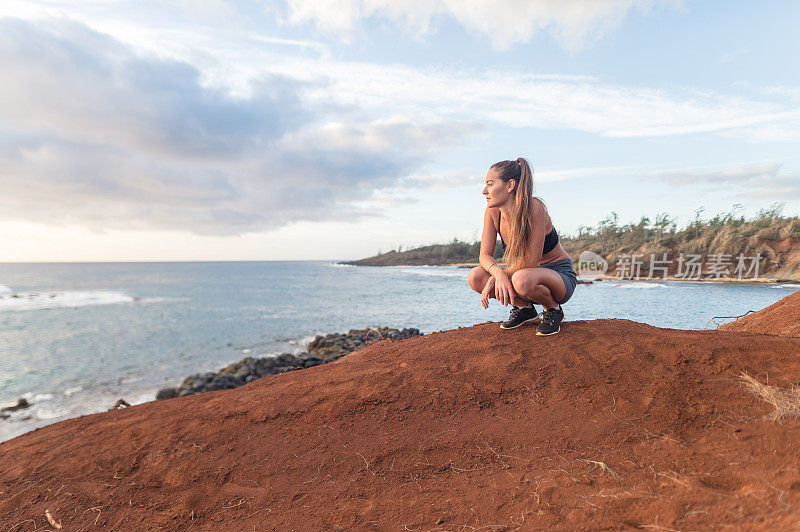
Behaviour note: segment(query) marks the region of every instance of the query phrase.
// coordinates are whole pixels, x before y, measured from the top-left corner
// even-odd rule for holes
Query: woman
[[[495,297],[503,305],[512,304],[511,317],[501,325],[501,329],[512,329],[539,320],[533,302],[541,304],[545,309],[537,329],[537,335],[551,335],[559,332],[564,315],[561,305],[569,300],[574,291],[577,281],[570,257],[559,243],[557,234],[543,202],[533,196],[532,172],[526,159],[520,158],[514,161],[502,161],[492,165],[486,177],[486,186],[483,191],[487,201],[479,260],[481,266],[473,269],[468,276],[469,287],[481,294],[481,304],[488,309],[488,298]],[[504,248],[503,260],[507,266],[506,270],[497,265],[493,257],[498,233]]]

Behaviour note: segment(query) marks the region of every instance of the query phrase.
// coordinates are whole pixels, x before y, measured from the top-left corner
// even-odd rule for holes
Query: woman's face
[[[486,185],[482,192],[486,197],[488,207],[496,207],[505,204],[509,199],[513,198],[513,190],[516,184],[514,179],[505,182],[497,177],[497,173],[495,169],[490,169],[486,177]]]

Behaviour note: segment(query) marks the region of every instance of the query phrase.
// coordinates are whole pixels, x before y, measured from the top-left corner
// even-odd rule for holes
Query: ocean
[[[422,266],[354,267],[327,261],[272,262],[68,263],[0,263],[0,406],[12,405],[22,396],[32,405],[0,421],[0,442],[60,420],[109,409],[119,397],[133,404],[153,400],[158,389],[175,385],[191,373],[215,370],[241,358],[298,352],[316,335],[368,327],[415,327],[424,333],[507,319],[509,309],[492,300],[488,311],[481,307],[478,295],[466,285],[467,268]],[[712,317],[738,315],[765,307],[800,288],[793,284],[629,281],[608,280],[578,286],[572,299],[564,307],[567,320],[602,318],[624,318],[669,328],[704,329]],[[514,334],[498,329],[497,334]]]

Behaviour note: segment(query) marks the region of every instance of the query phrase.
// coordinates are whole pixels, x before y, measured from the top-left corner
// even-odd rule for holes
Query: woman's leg
[[[472,268],[468,275],[467,280],[470,287],[475,291],[481,294],[486,283],[489,279],[492,276],[481,267]]]
[[[482,293],[485,286],[491,275],[485,271],[482,267],[474,267],[469,273],[467,279],[469,286],[478,293]],[[529,301],[514,295],[511,302],[512,305],[520,307],[529,305]],[[489,299],[495,298],[495,294],[493,293],[489,295]]]
[[[559,306],[558,301],[563,299],[566,294],[566,288],[562,277],[555,271],[549,268],[538,267],[534,268],[524,268],[513,273],[511,280],[515,290],[520,296],[526,298],[542,305],[546,310],[552,308]]]

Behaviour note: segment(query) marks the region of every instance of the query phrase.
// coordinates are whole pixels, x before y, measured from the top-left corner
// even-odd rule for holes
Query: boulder
[[[366,345],[385,339],[400,340],[421,335],[418,329],[412,328],[399,329],[383,327],[377,328],[353,329],[344,334],[338,333],[317,336],[309,343],[307,351],[295,355],[286,353],[273,357],[248,357],[230,364],[216,372],[210,372],[194,374],[184,378],[180,385],[174,388],[165,388],[158,391],[155,399],[164,399],[187,396],[210,391],[236,388],[265,376],[307,368],[334,361]]]

